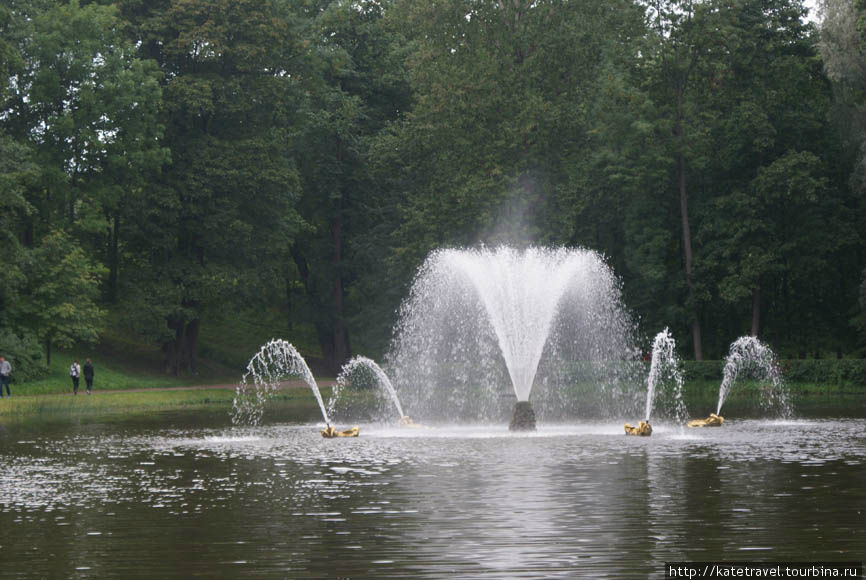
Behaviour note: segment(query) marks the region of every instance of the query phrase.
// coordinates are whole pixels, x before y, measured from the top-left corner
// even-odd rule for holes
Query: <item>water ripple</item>
[[[14,568],[0,568],[0,577],[116,576],[146,567],[153,576],[292,576],[513,578],[658,576],[663,561],[697,559],[864,560],[866,552],[866,491],[862,485],[866,455],[866,420],[853,419],[775,422],[730,420],[723,428],[685,431],[660,424],[651,438],[625,438],[620,424],[546,425],[532,436],[511,436],[501,426],[453,427],[407,431],[365,424],[358,439],[324,440],[313,426],[279,425],[246,429],[119,429],[98,432],[49,433],[0,443],[0,553]]]

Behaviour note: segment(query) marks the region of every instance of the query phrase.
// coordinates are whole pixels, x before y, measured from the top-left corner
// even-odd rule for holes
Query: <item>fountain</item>
[[[236,388],[236,395],[233,403],[232,422],[236,425],[258,425],[261,420],[267,400],[280,388],[281,381],[299,376],[312,390],[320,407],[325,424],[330,428],[330,420],[320,392],[313,376],[304,359],[293,345],[284,340],[273,339],[260,348],[259,352],[251,358],[240,383]]]
[[[680,422],[685,420],[687,413],[682,396],[683,385],[684,381],[680,363],[675,351],[676,342],[666,327],[654,337],[650,369],[647,381],[647,398],[645,410],[646,421],[649,421],[658,397],[661,394],[669,395],[674,400],[664,399],[667,407],[672,411],[672,415]],[[660,388],[666,385],[670,385],[671,391],[667,393],[660,393]]]
[[[634,377],[636,351],[632,345],[633,325],[621,304],[619,282],[598,253],[583,249],[529,247],[524,249],[502,246],[491,248],[433,250],[419,270],[409,296],[402,307],[388,366],[404,400],[412,409],[449,419],[498,420],[506,411],[507,399],[513,400],[511,430],[535,430],[535,408],[557,412],[575,399],[576,388],[609,389],[613,398],[623,394],[620,387]]]
[[[333,416],[337,411],[337,405],[345,389],[351,385],[370,380],[380,388],[380,392],[387,395],[387,405],[393,407],[397,414],[397,419],[401,425],[412,425],[412,421],[405,414],[395,389],[387,375],[377,363],[367,357],[356,356],[343,366],[337,380],[328,404],[328,411]]]
[[[625,429],[626,434],[647,436],[651,434],[650,419],[661,387],[672,385],[671,393],[667,393],[666,406],[672,407],[673,414],[679,423],[686,419],[687,414],[682,397],[683,377],[678,357],[675,352],[676,344],[667,327],[666,328],[655,336],[653,342],[650,369],[647,378],[647,392],[644,416],[645,420],[640,422],[636,428],[626,423]]]
[[[714,422],[721,424],[721,409],[734,383],[741,377],[750,377],[769,384],[767,388],[762,389],[762,405],[765,410],[773,412],[783,417],[791,417],[792,409],[786,389],[778,367],[775,355],[771,349],[753,336],[745,336],[737,339],[731,346],[725,361],[723,373],[723,380],[720,386],[717,408],[714,415],[719,419]]]

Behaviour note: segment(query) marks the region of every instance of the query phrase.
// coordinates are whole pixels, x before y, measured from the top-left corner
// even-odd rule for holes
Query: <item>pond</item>
[[[817,417],[783,422],[731,418],[719,429],[687,430],[659,424],[651,438],[624,437],[621,422],[540,425],[537,434],[511,435],[505,425],[445,427],[411,430],[362,425],[359,439],[322,440],[314,424],[285,421],[256,428],[232,429],[226,417],[174,413],[133,420],[0,428],[0,578],[105,577],[443,578],[660,578],[665,561],[694,560],[866,561],[866,418]]]

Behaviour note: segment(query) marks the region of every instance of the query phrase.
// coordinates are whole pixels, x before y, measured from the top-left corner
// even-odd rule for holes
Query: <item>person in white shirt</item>
[[[69,374],[72,380],[73,386],[73,394],[77,395],[81,373],[81,368],[77,359],[76,359],[70,367]]]
[[[3,387],[5,384],[7,396],[11,397],[11,393],[9,385],[10,383],[10,377],[12,370],[11,364],[2,356],[0,356],[0,398],[3,398]]]

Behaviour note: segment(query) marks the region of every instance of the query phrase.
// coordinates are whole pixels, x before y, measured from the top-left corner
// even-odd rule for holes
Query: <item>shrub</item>
[[[803,360],[786,360],[781,362],[782,373],[786,380],[793,382],[808,382],[812,383],[842,385],[849,384],[861,386],[866,386],[866,359],[805,359]]]
[[[724,362],[719,360],[707,360],[703,361],[683,361],[684,380],[688,381],[721,381]]]
[[[828,385],[849,385],[866,386],[866,359],[793,359],[778,361],[784,380],[791,383],[810,383]],[[708,361],[684,361],[683,365],[686,381],[721,381],[724,361],[716,360]]]
[[[13,369],[11,379],[13,383],[18,383],[30,381],[45,377],[49,372],[44,360],[42,348],[34,338],[29,336],[20,337],[7,329],[0,329],[0,354],[11,363]]]

